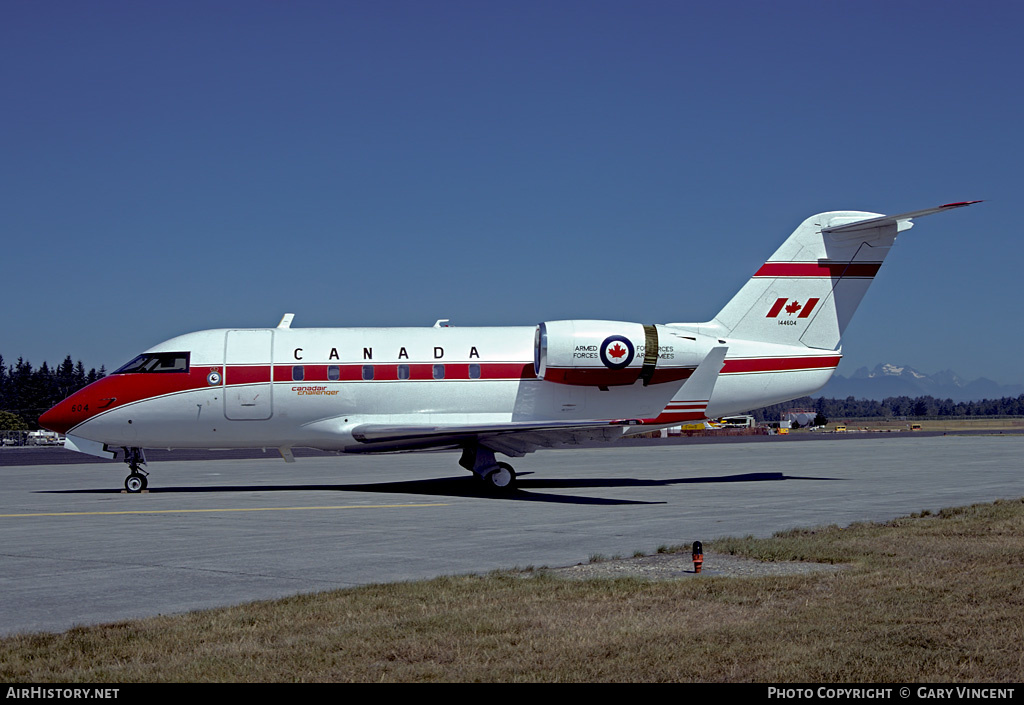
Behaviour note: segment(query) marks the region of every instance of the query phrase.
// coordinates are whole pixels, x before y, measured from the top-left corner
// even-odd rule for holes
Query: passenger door
[[[226,418],[233,420],[264,420],[272,417],[272,352],[273,330],[231,330],[226,333],[225,350],[225,384],[224,393]]]

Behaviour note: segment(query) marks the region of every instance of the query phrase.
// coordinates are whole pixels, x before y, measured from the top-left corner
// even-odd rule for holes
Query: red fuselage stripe
[[[309,383],[338,382],[361,383],[363,364],[351,364],[332,366],[323,364],[299,365],[265,365],[195,365],[187,373],[144,373],[114,374],[101,379],[67,398],[41,417],[40,422],[45,427],[63,432],[97,415],[135,402],[193,390],[270,383],[271,372],[275,382],[297,385]],[[532,363],[444,363],[444,379],[434,379],[434,363],[414,363],[407,365],[410,381],[476,381],[470,375],[470,368],[479,365],[480,380],[505,381],[536,380]],[[840,356],[814,356],[810,357],[733,359],[725,361],[721,374],[789,371],[834,368],[839,364]],[[400,363],[373,364],[373,381],[400,381]],[[695,419],[703,416],[695,410],[707,402],[671,402],[666,411],[674,417],[693,415]],[[301,367],[303,380],[293,380],[293,367]]]

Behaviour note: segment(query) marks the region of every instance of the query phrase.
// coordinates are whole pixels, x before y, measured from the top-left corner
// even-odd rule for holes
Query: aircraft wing
[[[475,444],[512,457],[519,457],[538,448],[611,441],[649,429],[653,421],[656,428],[672,425],[675,421],[659,423],[655,420],[622,419],[618,420],[513,422],[500,424],[435,425],[396,425],[364,424],[351,429],[351,434],[361,445],[345,450],[357,452],[394,452],[411,450],[455,448]],[[729,347],[719,345],[711,350],[688,380],[683,383],[670,403],[702,414],[706,408]]]
[[[345,449],[351,452],[396,452],[429,449],[454,449],[474,442],[511,457],[520,457],[541,447],[549,448],[561,445],[576,445],[592,442],[610,442],[622,437],[625,431],[639,422],[635,420],[616,421],[530,422],[479,425],[393,426],[378,424],[366,424],[355,427],[351,432],[361,445]]]

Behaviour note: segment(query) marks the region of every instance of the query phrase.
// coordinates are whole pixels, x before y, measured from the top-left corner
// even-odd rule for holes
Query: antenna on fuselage
[[[279,329],[289,329],[294,317],[294,313],[285,313],[282,318],[277,327]]]

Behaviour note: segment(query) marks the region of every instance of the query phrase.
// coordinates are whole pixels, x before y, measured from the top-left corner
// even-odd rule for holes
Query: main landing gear
[[[512,466],[504,462],[497,462],[492,450],[476,445],[465,447],[459,465],[474,473],[485,485],[492,492],[502,494],[510,493],[516,491],[516,474]]]
[[[129,465],[130,473],[125,480],[124,486],[127,492],[132,493],[139,493],[146,489],[148,485],[147,474],[140,466],[147,464],[142,448],[132,447],[124,447],[124,462]]]

